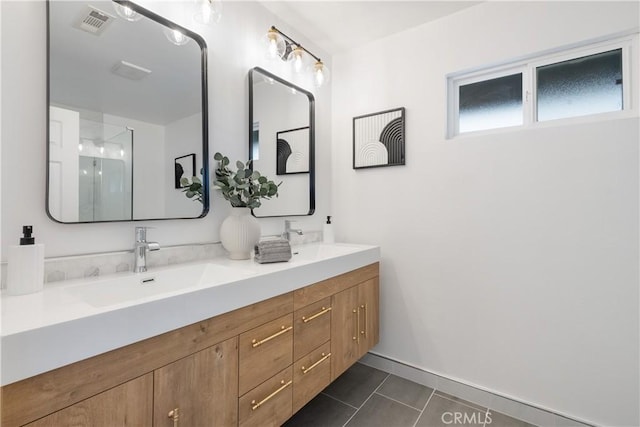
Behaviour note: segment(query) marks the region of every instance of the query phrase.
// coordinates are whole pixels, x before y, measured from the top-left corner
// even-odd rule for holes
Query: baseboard
[[[565,414],[561,414],[551,410],[543,408],[486,390],[440,375],[382,355],[369,352],[359,362],[423,385],[461,398],[507,415],[541,427],[593,426],[596,424]]]

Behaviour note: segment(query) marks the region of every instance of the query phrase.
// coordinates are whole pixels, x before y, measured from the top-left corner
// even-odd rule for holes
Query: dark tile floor
[[[436,427],[440,426],[473,427],[533,427],[532,425],[477,405],[362,364],[356,363],[290,419],[284,426],[289,427],[340,427],[344,426],[353,427]]]

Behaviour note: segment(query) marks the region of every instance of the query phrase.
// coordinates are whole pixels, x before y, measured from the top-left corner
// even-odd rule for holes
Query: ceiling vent
[[[128,79],[133,80],[139,80],[151,74],[151,70],[145,68],[125,61],[120,61],[113,66],[111,70],[115,74]]]
[[[115,18],[115,17],[92,6],[88,5],[74,25],[74,27],[94,35],[100,35]]]

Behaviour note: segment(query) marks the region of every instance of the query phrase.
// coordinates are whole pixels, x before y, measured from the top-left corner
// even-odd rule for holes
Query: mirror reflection
[[[50,0],[48,4],[49,42],[49,77],[48,86],[49,108],[47,211],[52,219],[63,223],[204,217],[208,209],[208,190],[203,204],[186,198],[180,187],[176,188],[176,160],[193,154],[195,161],[195,173],[207,184],[207,176],[206,49],[204,42],[199,36],[131,3],[99,0],[83,2]],[[185,176],[191,178],[193,171],[192,167]]]
[[[250,158],[254,161],[252,166],[266,176],[278,175],[273,181],[282,182],[277,199],[265,200],[260,208],[254,211],[254,215],[258,217],[312,215],[315,209],[314,188],[314,99],[312,94],[260,68],[256,67],[249,72],[250,100]]]

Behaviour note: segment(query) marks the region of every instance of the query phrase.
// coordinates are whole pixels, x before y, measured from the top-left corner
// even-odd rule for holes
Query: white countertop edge
[[[301,264],[281,264],[279,269],[267,268],[255,275],[222,285],[202,288],[136,305],[121,307],[65,322],[48,325],[3,336],[1,344],[2,358],[1,385],[6,385],[173,330],[336,276],[379,261],[380,257],[380,247],[358,245],[358,250],[348,254]]]

